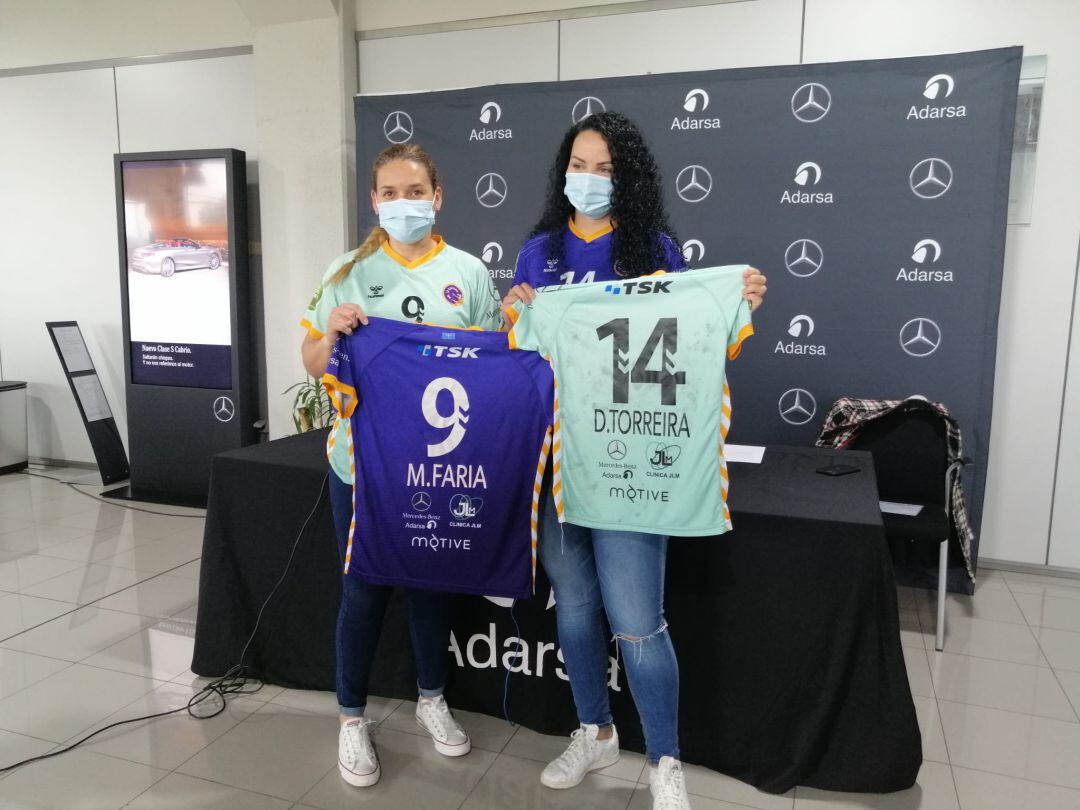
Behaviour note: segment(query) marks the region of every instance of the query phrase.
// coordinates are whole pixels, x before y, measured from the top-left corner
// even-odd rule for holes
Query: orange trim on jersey
[[[577,237],[586,243],[590,243],[610,233],[614,230],[614,225],[610,223],[606,226],[587,235],[577,227],[572,217],[568,223],[570,231]]]
[[[419,257],[411,261],[404,258],[390,247],[389,240],[383,243],[382,248],[389,257],[402,266],[407,269],[414,269],[434,258],[440,252],[447,246],[441,236],[434,235],[435,245],[431,250]]]
[[[327,373],[320,379],[337,413],[347,419],[351,417],[357,404],[357,396],[355,388],[341,382],[333,375]],[[342,394],[350,398],[346,409],[342,402]]]
[[[740,331],[735,342],[728,346],[727,355],[729,360],[734,360],[740,355],[742,344],[746,339],[754,334],[753,324],[746,324]]]
[[[325,335],[314,327],[307,319],[302,319],[299,324],[307,330],[310,335],[316,339],[322,339]]]
[[[520,313],[513,307],[508,307],[503,310],[507,315],[511,323],[511,327],[507,333],[509,348],[513,350],[519,349],[519,345],[514,333],[514,330],[520,317]]]

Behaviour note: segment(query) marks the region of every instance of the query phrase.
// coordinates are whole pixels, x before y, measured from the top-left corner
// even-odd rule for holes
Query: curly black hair
[[[587,130],[595,131],[603,137],[612,156],[613,171],[612,220],[619,226],[613,236],[613,254],[617,272],[626,278],[649,274],[664,266],[665,258],[661,236],[666,235],[677,241],[664,206],[661,173],[641,132],[631,119],[619,112],[605,111],[587,117],[571,127],[564,136],[551,169],[543,213],[529,237],[548,233],[548,259],[562,260],[564,252],[563,229],[574,212],[573,206],[564,194],[565,178],[573,144],[578,134]]]

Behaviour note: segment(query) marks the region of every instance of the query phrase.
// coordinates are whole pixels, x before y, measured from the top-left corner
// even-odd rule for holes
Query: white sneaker
[[[664,756],[660,760],[656,768],[650,768],[650,788],[653,798],[653,810],[691,810],[682,768],[680,761],[668,756]]]
[[[339,737],[339,770],[342,777],[347,783],[356,787],[364,787],[373,785],[379,781],[381,771],[378,759],[371,738],[373,722],[363,717],[348,721],[341,726]]]
[[[436,751],[448,757],[456,757],[468,754],[472,748],[470,738],[461,725],[453,716],[443,696],[431,698],[419,697],[415,716],[417,724],[431,736]]]
[[[584,725],[572,733],[570,745],[561,755],[546,766],[541,776],[541,784],[554,789],[564,789],[571,788],[579,784],[588,772],[608,767],[616,763],[619,758],[619,745],[617,732],[612,726],[612,736],[606,740],[598,740],[597,735],[600,728],[596,725]]]

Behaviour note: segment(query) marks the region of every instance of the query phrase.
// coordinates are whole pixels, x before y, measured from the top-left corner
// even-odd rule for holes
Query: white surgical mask
[[[611,211],[611,201],[613,186],[611,178],[593,174],[580,172],[567,172],[564,193],[574,207],[586,216],[592,219],[600,219]]]
[[[379,224],[395,240],[404,244],[412,244],[420,241],[430,234],[435,219],[434,204],[432,200],[414,200],[399,199],[388,202],[378,203]]]

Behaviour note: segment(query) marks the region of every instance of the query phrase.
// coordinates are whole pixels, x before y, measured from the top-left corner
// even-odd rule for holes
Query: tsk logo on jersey
[[[783,191],[780,200],[780,204],[831,204],[835,201],[832,192],[820,190],[808,191],[802,189],[817,187],[822,178],[822,170],[819,164],[808,160],[797,167],[793,179],[795,184],[801,188]]]
[[[705,254],[706,253],[704,244],[700,240],[694,239],[690,239],[682,244],[682,253],[684,258],[689,265],[704,260]]]
[[[672,281],[645,281],[626,282],[621,284],[606,284],[603,291],[615,295],[624,294],[628,295],[635,294],[639,295],[644,294],[671,293],[669,288]]]
[[[453,306],[459,306],[463,303],[465,295],[459,286],[451,283],[444,286],[442,293],[445,300]]]
[[[413,120],[409,114],[403,111],[397,110],[388,114],[384,122],[383,130],[386,138],[389,142],[397,144],[408,142],[412,137],[414,130]]]
[[[814,123],[819,121],[827,115],[831,107],[831,93],[825,85],[811,82],[803,85],[794,92],[791,101],[791,110],[796,119],[804,123]]]
[[[815,332],[815,323],[811,317],[803,313],[792,318],[789,324],[788,334],[796,340],[786,342],[779,340],[774,350],[774,354],[797,355],[809,355],[822,356],[826,355],[826,349],[824,345],[799,342],[802,338],[810,338]]]
[[[481,258],[488,267],[489,273],[493,279],[503,278],[508,279],[512,279],[514,275],[514,267],[503,267],[499,266],[504,257],[504,250],[500,243],[492,241],[485,244],[482,249],[481,254]]]
[[[912,104],[905,119],[921,121],[939,119],[963,118],[967,117],[966,105],[938,105],[926,104],[922,106]],[[955,89],[955,81],[949,74],[941,73],[933,76],[926,82],[922,95],[930,101],[949,98]]]
[[[513,137],[511,128],[493,128],[486,126],[479,129],[471,129],[469,141],[482,141],[509,139]],[[502,116],[501,106],[496,101],[488,101],[481,108],[479,119],[484,125],[494,124],[499,122]]]
[[[721,129],[721,122],[719,118],[696,117],[692,115],[681,118],[677,116],[673,119],[670,129],[682,131],[705,129]],[[683,110],[690,114],[702,113],[708,108],[710,101],[708,93],[704,89],[696,88],[691,90],[686,94],[682,106]]]
[[[914,166],[909,175],[909,184],[912,191],[915,195],[923,199],[934,199],[942,196],[949,190],[953,181],[953,171],[951,167],[945,160],[938,158],[928,158],[921,161]]]
[[[942,246],[937,240],[926,238],[916,243],[911,255],[911,259],[915,266],[909,269],[902,266],[896,277],[895,281],[920,282],[945,283],[954,281],[954,272],[950,270],[934,267],[942,256]]]
[[[484,502],[482,498],[472,497],[463,493],[458,493],[453,496],[450,501],[450,510],[452,515],[458,520],[466,520],[474,518],[478,515],[482,508]]]
[[[418,353],[424,356],[444,357],[452,359],[460,358],[463,359],[478,359],[478,353],[480,349],[476,347],[445,346],[437,344],[425,344],[417,346]]]

